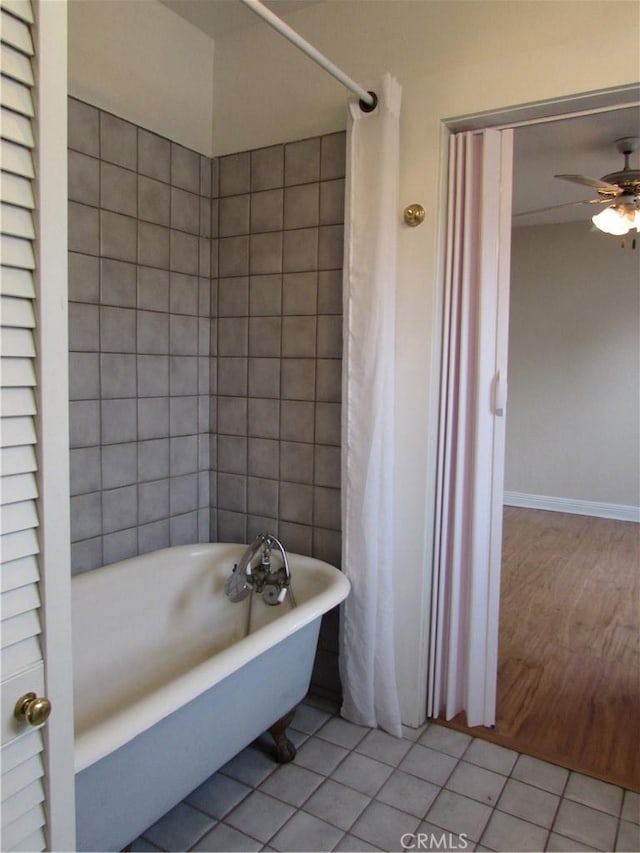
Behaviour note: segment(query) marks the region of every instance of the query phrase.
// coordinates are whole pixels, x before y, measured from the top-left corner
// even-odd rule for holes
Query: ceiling
[[[624,160],[615,147],[615,140],[628,136],[640,136],[640,106],[631,107],[524,126],[515,130],[514,157],[513,212],[515,213],[597,197],[597,193],[579,185],[554,178],[555,174],[581,174],[596,178],[623,168]],[[268,25],[239,0],[161,0],[166,6],[214,39],[221,38],[251,27]],[[517,226],[536,225],[574,221],[586,221],[605,206],[585,204],[516,218],[513,223]],[[264,4],[281,17],[328,0],[263,0]],[[640,151],[632,158],[631,167],[640,168]]]
[[[261,23],[260,18],[239,0],[179,0],[160,0],[163,4],[214,39],[223,37]],[[317,3],[324,0],[263,0],[263,4],[280,17]]]
[[[554,174],[580,174],[599,179],[606,174],[623,169],[624,159],[616,150],[615,141],[621,137],[640,136],[640,106],[630,107],[521,127],[515,130],[513,209],[514,214],[552,205],[586,200],[597,196],[597,192],[576,184],[554,178]],[[514,221],[517,226],[588,220],[591,216],[603,209],[605,205],[582,205],[518,218]],[[639,168],[640,152],[631,157],[631,168]]]

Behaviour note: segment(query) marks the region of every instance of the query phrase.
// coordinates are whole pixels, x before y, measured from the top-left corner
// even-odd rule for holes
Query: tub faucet
[[[263,599],[267,604],[276,605],[284,601],[291,582],[291,575],[285,550],[281,542],[273,535],[260,533],[242,556],[238,564],[234,565],[232,574],[227,580],[225,587],[226,594],[232,601],[241,601],[253,590],[262,595]],[[274,545],[280,551],[282,565],[273,570],[271,556]],[[259,561],[254,562],[259,555]]]

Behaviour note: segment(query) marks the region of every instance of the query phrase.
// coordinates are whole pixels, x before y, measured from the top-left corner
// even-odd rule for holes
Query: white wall
[[[619,238],[592,231],[590,221],[514,229],[512,243],[509,379],[505,489],[513,492],[639,507],[640,503],[640,295],[638,287],[638,252],[631,249],[630,240],[622,251]]]
[[[513,0],[331,0],[317,3],[286,16],[286,21],[361,85],[388,69],[405,85],[404,118],[418,111],[430,124],[446,117],[615,85],[637,79],[639,4],[617,0]],[[216,41],[215,73],[214,148],[217,155],[333,131],[345,127],[345,89],[264,22]],[[617,63],[595,63],[592,47],[610,27],[616,21]],[[413,172],[415,163],[404,163]]]
[[[398,555],[389,570],[395,574],[397,603],[402,615],[397,627],[398,673],[403,720],[416,724],[424,714],[424,687],[420,673],[427,646],[429,591],[423,584],[424,570],[431,565],[433,510],[433,451],[436,439],[440,308],[439,242],[441,238],[439,205],[443,157],[443,119],[629,84],[638,80],[637,56],[639,5],[625,2],[460,2],[344,0],[310,6],[286,18],[291,25],[355,79],[363,83],[390,69],[402,83],[400,208],[414,201],[424,204],[428,216],[421,228],[400,230],[397,306],[396,441],[395,535]],[[345,126],[343,88],[265,26],[216,41],[215,76],[214,151],[224,153],[335,130]],[[611,26],[616,21],[616,62],[594,60],[594,48]]]
[[[69,45],[68,64],[70,94],[209,156],[212,152],[213,78],[214,43],[212,39],[155,0],[68,0]]]

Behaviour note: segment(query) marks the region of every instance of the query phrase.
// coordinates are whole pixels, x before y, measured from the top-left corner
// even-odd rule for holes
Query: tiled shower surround
[[[325,558],[334,563],[340,559],[340,422],[342,325],[341,292],[344,180],[344,134],[338,134],[220,158],[218,198],[219,250],[217,301],[217,530],[219,540],[245,541],[264,528],[275,531],[290,550]]]
[[[71,97],[69,101],[69,294],[72,572],[76,573],[165,546],[203,541],[248,541],[262,529],[279,536],[289,550],[340,563],[340,432],[343,233],[345,134],[339,133],[211,159]],[[335,614],[325,619],[314,680],[319,687],[337,689]]]
[[[211,160],[85,104],[69,100],[69,224],[71,512],[72,570],[78,572],[171,544],[205,541],[209,539],[211,258]]]

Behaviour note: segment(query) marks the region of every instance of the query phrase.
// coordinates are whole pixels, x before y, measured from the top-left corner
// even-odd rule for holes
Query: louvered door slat
[[[7,296],[17,296],[27,298],[35,298],[35,291],[32,271],[10,268],[3,268],[0,283],[0,294]]]
[[[31,241],[3,235],[2,238],[1,248],[3,263],[8,266],[31,270],[35,269],[35,257]]]
[[[4,202],[29,209],[33,209],[35,205],[32,182],[29,178],[23,177],[16,174],[14,172],[2,171],[0,191]],[[3,257],[3,264],[7,263]]]
[[[2,795],[3,799],[7,799],[23,789],[35,779],[40,779],[44,774],[41,754],[36,754],[11,770],[5,770],[3,766],[2,783]]]
[[[2,621],[2,647],[5,648],[21,641],[29,637],[38,636],[41,632],[40,620],[37,611],[32,611]]]
[[[24,116],[33,117],[34,113],[33,102],[31,96],[30,87],[3,74],[0,83],[2,90],[1,96],[3,105],[7,108]]]
[[[2,208],[0,216],[0,221],[2,224],[2,233],[24,239],[33,240],[35,237],[35,232],[32,215],[29,210],[14,205],[2,204]]]
[[[32,556],[11,562],[3,562],[0,577],[0,591],[3,592],[12,590],[24,585],[37,582],[39,578],[39,571],[36,559]]]
[[[22,614],[30,610],[40,607],[40,599],[37,584],[33,583],[18,588],[9,592],[3,593],[2,604],[3,604],[1,618],[3,620]]]
[[[2,369],[2,387],[33,387],[37,384],[34,364],[31,359],[13,358],[8,358],[3,360]]]
[[[0,546],[2,548],[3,560],[15,560],[39,553],[39,545],[36,532],[33,530],[4,535],[1,539]]]
[[[30,29],[28,22],[21,20],[12,14],[8,14],[8,10],[3,3],[2,17],[0,33],[2,42],[11,46],[20,51],[28,56],[33,56],[34,52],[32,39]]]
[[[23,501],[3,506],[0,516],[0,536],[25,530],[38,525],[38,516],[35,501]],[[5,612],[6,606],[4,598],[2,602],[3,613]]]
[[[33,178],[35,175],[31,151],[28,147],[11,142],[3,138],[0,142],[0,160],[3,172],[21,176],[27,178]]]
[[[2,477],[2,493],[0,497],[2,505],[11,504],[17,502],[34,499],[37,497],[38,491],[36,478],[32,472],[25,472],[15,475]]]
[[[12,417],[28,415],[34,415],[36,410],[33,389],[29,388],[0,388],[0,410],[4,417]],[[2,469],[3,473],[16,473],[15,471],[7,472],[3,465]]]
[[[30,59],[22,53],[5,44],[1,44],[1,61],[2,73],[20,82],[29,86],[33,86],[34,80]]]
[[[34,148],[35,142],[33,128],[31,120],[3,107],[1,113],[0,129],[2,139],[12,142],[30,149]]]
[[[2,336],[0,340],[0,355],[10,357],[27,357],[31,358],[35,357],[35,347],[32,334],[29,329],[11,328],[2,329]]]
[[[2,424],[2,432],[0,436],[1,446],[5,447],[36,443],[36,433],[34,421],[32,417],[4,417]]]
[[[25,847],[27,838],[36,839],[45,837],[41,828],[45,826],[45,815],[43,805],[39,804],[29,812],[25,813],[15,821],[3,827],[3,845],[5,849],[13,851],[22,850],[44,850],[46,845],[39,846]]]
[[[14,673],[36,665],[42,658],[42,649],[39,636],[33,636],[25,639],[0,651],[0,663],[2,667],[2,671],[6,673]]]
[[[28,24],[34,24],[34,19],[33,10],[31,0],[3,0],[2,7],[9,13]]]
[[[5,746],[2,753],[3,758],[2,767],[2,772],[4,773],[12,770],[22,763],[30,759],[42,751],[42,730],[38,729],[32,733],[36,736],[32,738],[16,738]]]
[[[12,796],[2,800],[2,804],[3,818],[10,823],[19,819],[32,810],[36,806],[42,802],[44,798],[43,784],[41,779],[37,778]],[[34,826],[33,829],[38,828]]]
[[[33,833],[17,843],[10,849],[16,853],[20,853],[20,851],[24,851],[24,853],[32,853],[32,851],[45,850],[47,845],[44,827],[41,827]]]
[[[35,327],[35,318],[32,300],[7,296],[3,296],[1,300],[1,314],[3,327],[19,327],[31,329]],[[30,241],[21,241],[28,244]]]
[[[21,836],[33,836],[43,826],[40,806],[43,800],[43,779],[44,771],[41,756],[37,755],[7,773],[3,772],[2,777],[2,810],[3,820],[7,822],[8,826],[3,826],[3,840],[6,844],[8,834],[10,839],[15,832],[18,845],[22,843]],[[11,845],[3,849],[15,849],[15,845]]]
[[[34,447],[17,446],[19,447],[0,448],[0,469],[4,476],[9,476],[23,472],[34,472],[37,467]]]

